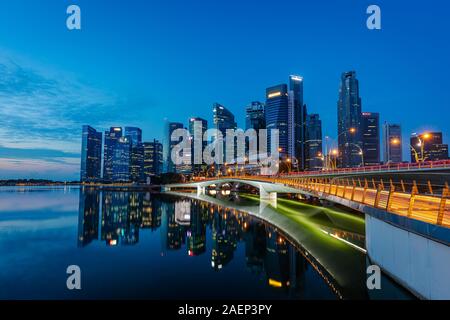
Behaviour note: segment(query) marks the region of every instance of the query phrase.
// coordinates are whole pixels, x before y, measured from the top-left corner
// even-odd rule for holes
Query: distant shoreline
[[[159,191],[161,187],[160,185],[133,184],[129,183],[120,184],[114,183],[109,184],[105,183],[90,183],[70,182],[48,181],[17,181],[19,180],[11,181],[13,180],[1,181],[0,179],[0,188],[3,187],[67,187],[65,186],[74,187],[96,188],[105,189],[129,189],[138,190]]]

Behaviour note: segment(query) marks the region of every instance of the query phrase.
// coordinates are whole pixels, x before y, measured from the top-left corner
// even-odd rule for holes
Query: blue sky
[[[230,108],[237,116],[239,125],[243,126],[245,105],[254,100],[263,100],[266,87],[287,81],[289,74],[299,74],[305,77],[305,99],[310,113],[319,113],[323,121],[324,135],[336,136],[336,106],[340,75],[343,71],[356,70],[360,82],[363,110],[381,112],[381,121],[399,122],[403,127],[404,140],[413,132],[429,129],[444,131],[445,142],[449,143],[448,124],[450,111],[450,94],[448,76],[450,72],[450,49],[448,16],[450,12],[450,4],[446,0],[416,1],[392,0],[387,1],[343,0],[284,0],[272,1],[250,0],[178,0],[166,1],[58,0],[10,0],[0,2],[0,178],[31,177],[44,177],[56,179],[77,179],[79,174],[80,133],[82,124],[90,124],[101,130],[113,125],[136,125],[142,127],[145,139],[162,138],[163,119],[185,122],[192,116],[200,116],[212,121],[212,103],[218,102]],[[82,31],[70,31],[65,27],[66,9],[69,4],[79,4],[82,14]],[[366,28],[366,8],[371,4],[380,5],[382,12],[382,31],[371,31]]]

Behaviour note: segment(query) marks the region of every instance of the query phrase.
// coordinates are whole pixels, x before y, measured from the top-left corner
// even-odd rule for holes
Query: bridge
[[[246,184],[258,188],[261,200],[270,200],[275,207],[278,194],[299,194],[305,197],[311,197],[345,206],[364,214],[366,222],[366,247],[369,258],[393,278],[419,297],[433,299],[439,298],[450,299],[450,291],[442,288],[441,281],[450,281],[450,249],[450,203],[448,199],[450,195],[447,179],[450,172],[450,164],[446,161],[439,165],[433,164],[423,167],[413,166],[408,169],[403,167],[388,171],[384,169],[378,171],[359,168],[359,175],[353,170],[339,170],[332,172],[289,174],[277,176],[235,176],[211,178],[188,183],[168,185],[164,186],[164,192],[196,188],[198,196],[207,193],[208,188],[219,188],[223,184],[236,185]],[[418,183],[414,178],[410,180],[396,179],[396,174],[406,173],[427,178],[427,183]],[[433,181],[433,172],[437,173],[441,182],[437,183]],[[387,172],[391,172],[391,178],[387,178]],[[371,173],[371,179],[364,175]]]
[[[220,186],[228,184],[230,185],[239,184],[244,184],[249,185],[258,189],[261,200],[270,200],[275,207],[278,193],[285,194],[302,194],[313,195],[307,191],[288,185],[270,180],[254,179],[247,177],[232,177],[226,178],[214,179],[210,179],[202,181],[188,183],[167,185],[163,187],[164,192],[182,189],[189,189],[193,188],[197,190],[197,195],[202,195],[206,194],[206,188],[213,186]]]
[[[307,224],[296,221],[276,211],[268,201],[254,202],[229,201],[226,196],[209,196],[205,194],[169,192],[171,194],[213,204],[219,207],[238,211],[255,217],[272,226],[276,227],[278,232],[293,245],[318,273],[318,274],[340,299],[358,299],[368,294],[365,286],[366,266],[364,250],[350,246],[343,250],[341,246],[346,246],[345,241],[341,236],[348,231],[347,215],[335,214],[333,210],[312,210],[302,216],[302,221],[316,214],[326,214],[332,226],[319,224],[313,229]],[[341,263],[336,264],[336,249],[344,259]],[[335,230],[341,237],[333,234],[327,237],[323,237],[330,229]],[[355,219],[359,225],[364,223],[363,219]],[[355,237],[361,235],[358,233],[350,233]],[[314,232],[318,229],[322,232]]]

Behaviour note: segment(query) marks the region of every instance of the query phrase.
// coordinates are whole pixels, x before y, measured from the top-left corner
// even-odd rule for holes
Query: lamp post
[[[364,167],[364,154],[363,150],[359,145],[352,143],[346,143],[347,148],[349,146],[347,145],[352,145],[356,146],[359,150],[359,154],[361,157],[361,167]]]
[[[331,152],[332,157],[330,159],[330,164],[332,169],[336,169],[337,167],[337,160],[339,152],[338,149],[333,149]]]
[[[337,162],[338,150],[336,149],[332,149],[331,151],[326,154],[318,157],[323,161],[325,166],[325,170],[331,169],[336,169],[337,167]]]
[[[331,140],[336,142],[336,140],[339,148],[339,140],[338,142],[339,137],[347,133],[354,134],[355,134],[357,130],[355,127],[352,127],[347,130],[344,131],[337,135],[335,139],[331,139]],[[329,136],[325,136],[325,141],[326,139],[325,146],[325,153],[329,155],[330,154],[328,146],[328,141],[330,138]],[[334,153],[332,152],[336,150],[334,149],[330,149],[331,153]],[[338,154],[334,154],[332,155],[336,155]]]
[[[425,141],[431,137],[431,134],[427,133],[425,133],[421,135],[416,135],[416,137],[418,140],[417,148],[418,147],[420,147],[420,158],[416,149],[411,144],[410,146],[413,151],[415,155],[416,162],[421,163],[425,162],[426,158],[427,158],[425,155]]]
[[[291,158],[287,158],[286,161],[288,165],[288,175],[290,173],[292,168],[291,163],[291,161],[292,163]]]

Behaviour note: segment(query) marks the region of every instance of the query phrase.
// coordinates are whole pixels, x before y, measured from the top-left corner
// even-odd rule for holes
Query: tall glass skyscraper
[[[379,117],[379,113],[363,112],[362,115],[362,122],[363,144],[363,148],[364,166],[374,166],[380,164],[380,132]]]
[[[257,157],[259,156],[257,151],[255,155],[253,150],[250,150],[250,145],[256,144],[260,150],[260,143],[258,135],[260,129],[266,129],[265,112],[265,108],[264,104],[258,101],[254,101],[246,107],[246,130],[253,129],[255,130],[257,135],[255,141],[251,141],[250,139],[254,139],[249,137],[248,141],[246,141],[245,152],[246,157],[252,162],[258,161]]]
[[[323,167],[323,163],[322,156],[323,158],[322,149],[322,124],[318,114],[311,114],[307,115],[306,122],[306,127],[305,156],[305,170],[319,170]]]
[[[131,165],[130,172],[132,181],[135,182],[144,181],[144,148],[142,142],[142,129],[135,127],[125,127],[125,135],[129,140],[131,144]]]
[[[101,177],[101,161],[102,133],[97,131],[93,128],[85,124],[82,128],[82,138],[81,161],[81,171],[80,178],[81,182],[85,182],[98,181]]]
[[[384,163],[402,163],[402,141],[401,126],[398,124],[394,124],[384,123],[383,128],[383,157]]]
[[[303,91],[303,77],[296,75],[291,75],[289,78],[289,128],[290,132],[289,137],[289,156],[294,158],[297,163],[300,170],[305,169],[306,165],[305,155],[306,151],[305,143],[306,137],[306,120],[307,114],[306,105],[304,104]]]
[[[339,159],[339,165],[342,167],[357,167],[361,165],[361,156],[360,151],[363,147],[362,136],[361,99],[359,95],[359,84],[354,71],[342,73],[339,93],[338,108],[338,137]]]
[[[189,133],[192,139],[191,142],[191,155],[192,173],[197,174],[202,171],[206,167],[203,162],[203,152],[207,145],[207,141],[203,140],[204,135],[208,129],[208,121],[199,117],[193,117],[189,119]],[[198,141],[194,141],[197,137]]]
[[[131,181],[131,156],[132,144],[130,138],[125,136],[118,139],[115,144],[112,153],[113,154],[112,161],[112,177],[114,182],[127,182]]]
[[[226,140],[226,129],[236,129],[237,126],[234,115],[227,108],[222,105],[218,103],[214,103],[213,108],[213,121],[215,128],[221,132],[224,140],[224,145]],[[227,156],[227,154],[233,154],[234,159],[236,155],[236,144],[233,149],[230,145],[224,150],[223,154],[224,158],[223,162],[225,163]]]
[[[116,143],[122,136],[122,127],[111,127],[110,130],[105,132],[104,143],[104,147],[103,170],[103,181],[113,181],[113,154]]]
[[[285,84],[281,84],[266,89],[266,96],[265,113],[266,127],[268,131],[268,137],[267,148],[270,153],[271,151],[271,129],[279,129],[279,136],[280,158],[287,158],[289,155],[289,126],[288,128],[289,120],[288,93],[287,85]]]
[[[265,119],[264,104],[258,101],[252,101],[251,104],[246,107],[246,130],[251,129],[253,129],[257,131],[261,129],[265,129],[266,127]]]
[[[171,136],[174,131],[178,129],[182,129],[184,128],[182,123],[172,122],[166,122],[164,136],[163,134],[164,139],[163,142],[164,164],[164,168],[163,172],[168,172],[175,173],[176,171],[176,167],[174,163],[171,158],[171,154],[173,147],[179,143],[179,141],[171,141]]]
[[[144,148],[144,174],[146,181],[153,176],[161,174],[163,169],[163,145],[158,140],[154,140],[151,142],[146,142],[143,144]]]

